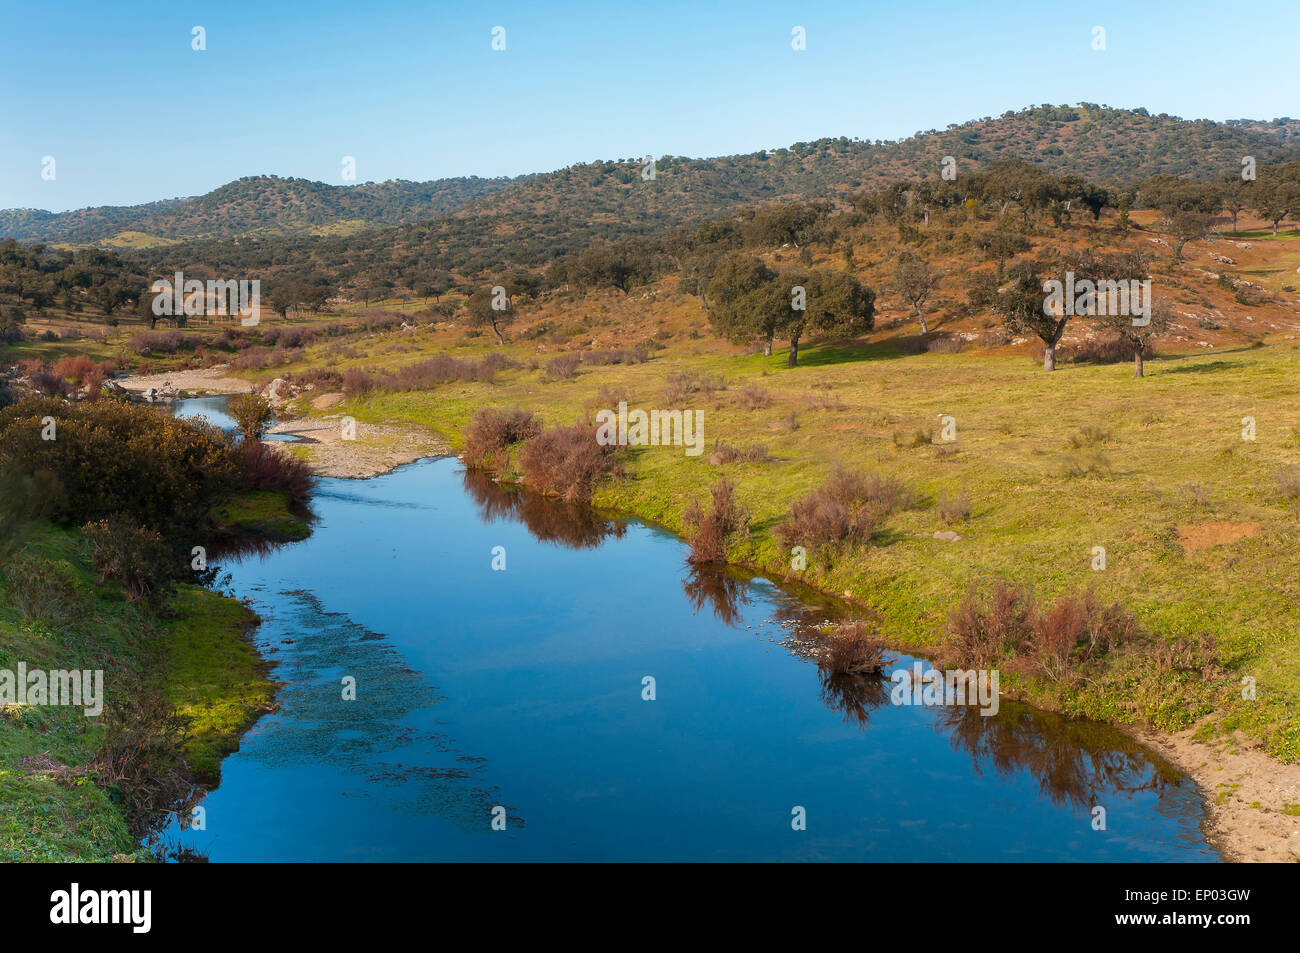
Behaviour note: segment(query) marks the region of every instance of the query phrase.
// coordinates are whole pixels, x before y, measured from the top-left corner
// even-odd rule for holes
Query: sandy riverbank
[[[1168,735],[1148,730],[1132,730],[1133,735],[1191,777],[1200,786],[1207,806],[1206,832],[1214,846],[1220,850],[1226,860],[1238,862],[1300,862],[1300,765],[1280,763],[1259,749],[1247,747],[1244,739],[1207,743],[1192,739],[1193,730]]]
[[[160,390],[168,387],[193,393],[200,392],[211,394],[240,394],[252,392],[254,385],[243,379],[225,376],[227,365],[220,365],[210,368],[174,371],[152,375],[126,377],[115,381],[126,390],[140,395],[151,388]]]
[[[287,445],[307,459],[313,470],[321,476],[354,479],[363,479],[385,474],[396,467],[424,458],[452,453],[450,445],[433,431],[406,425],[383,425],[355,422],[355,431],[344,431],[348,419],[342,415],[312,416],[277,423],[267,430],[269,434],[297,436],[300,441]]]

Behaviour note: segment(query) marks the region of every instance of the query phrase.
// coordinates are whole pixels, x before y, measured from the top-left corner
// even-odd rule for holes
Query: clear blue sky
[[[707,156],[751,151],[827,136],[891,139],[1037,103],[1098,102],[1202,119],[1300,117],[1300,71],[1296,67],[1300,1],[1263,0],[1236,7],[1207,2],[947,2],[715,2],[406,2],[402,0],[277,0],[0,2],[0,207],[74,208],[199,194],[243,175],[269,173],[341,183],[341,156],[356,156],[358,182],[544,171],[577,162],[652,154]],[[806,27],[807,51],[791,50],[791,27]],[[191,28],[205,27],[207,51],[191,50]],[[491,50],[491,29],[506,27],[506,51]],[[1106,27],[1107,50],[1091,49],[1093,26]],[[55,156],[57,179],[41,180],[41,159]]]

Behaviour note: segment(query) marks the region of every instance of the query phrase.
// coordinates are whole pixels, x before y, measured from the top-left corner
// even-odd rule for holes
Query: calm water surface
[[[660,529],[504,490],[448,459],[422,461],[369,481],[322,480],[315,505],[321,520],[310,540],[229,565],[234,587],[265,619],[256,637],[282,683],[279,711],[260,720],[224,764],[221,785],[205,799],[207,830],[168,833],[213,860],[1217,860],[1200,830],[1202,807],[1192,782],[1115,731],[1004,704],[999,712],[890,706],[887,681],[825,681],[790,637],[804,625],[835,616],[837,608],[784,593],[765,580],[690,573],[681,542]],[[1092,830],[1092,806],[1106,808],[1106,831]],[[342,679],[356,678],[356,701],[342,700]],[[492,830],[492,809],[505,808],[506,831]],[[506,571],[490,568],[496,546],[505,547]],[[807,830],[791,829],[794,808],[806,810]],[[655,678],[656,700],[642,700],[644,676]]]

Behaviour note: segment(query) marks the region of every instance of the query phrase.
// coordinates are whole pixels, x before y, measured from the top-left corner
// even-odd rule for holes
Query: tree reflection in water
[[[485,472],[466,469],[461,476],[467,492],[480,508],[480,516],[485,523],[514,519],[522,523],[538,540],[577,549],[595,548],[608,538],[621,538],[626,532],[626,523],[602,516],[587,505],[563,502],[517,488],[502,485]]]
[[[727,565],[688,564],[688,575],[682,581],[683,590],[696,613],[707,606],[711,608],[715,616],[726,625],[735,627],[741,620],[740,608],[749,603],[749,591],[750,578]]]
[[[1163,792],[1182,780],[1174,767],[1142,749],[1135,741],[1109,727],[1003,701],[997,716],[983,716],[975,706],[956,706],[940,708],[936,730],[947,733],[953,749],[970,754],[977,774],[989,763],[1001,776],[1020,771],[1031,773],[1038,781],[1040,789],[1055,805],[1091,809],[1107,793]]]

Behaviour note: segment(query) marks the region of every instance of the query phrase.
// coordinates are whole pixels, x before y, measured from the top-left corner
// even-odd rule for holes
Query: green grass
[[[256,618],[238,602],[192,586],[181,587],[172,606],[180,615],[162,624],[136,610],[115,588],[97,585],[77,532],[40,524],[23,547],[26,554],[48,558],[69,567],[84,606],[74,611],[54,613],[52,618],[26,618],[15,606],[8,579],[0,580],[0,668],[14,670],[20,660],[30,668],[103,669],[106,709],[143,682],[164,683],[170,700],[195,720],[186,757],[207,777],[215,777],[218,757],[237,746],[238,736],[269,703],[274,688],[245,633]],[[104,861],[141,854],[110,795],[84,770],[93,758],[102,735],[101,718],[86,718],[81,709],[14,705],[0,711],[0,861]]]
[[[213,518],[219,528],[225,532],[246,534],[271,541],[280,542],[299,541],[308,537],[312,530],[304,520],[290,512],[288,492],[282,491],[257,491],[222,504],[213,511]]]
[[[186,759],[204,782],[214,787],[219,781],[221,759],[239,748],[239,737],[260,715],[271,708],[275,685],[267,677],[268,666],[247,638],[240,637],[259,622],[256,615],[239,602],[198,587],[183,587],[172,604],[180,617],[162,624],[160,637],[167,664],[163,679],[167,696],[177,710],[191,719]]]

